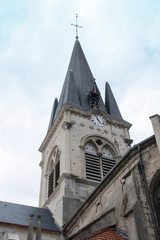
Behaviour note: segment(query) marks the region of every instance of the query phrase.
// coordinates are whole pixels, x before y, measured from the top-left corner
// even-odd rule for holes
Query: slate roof
[[[113,94],[108,82],[106,82],[105,91],[105,104],[107,111],[107,113],[113,117],[120,119],[122,119],[122,117],[119,109]]]
[[[59,227],[55,222],[49,209],[45,208],[40,208],[34,207],[18,204],[0,201],[0,223],[14,224],[16,225],[29,227],[30,217],[28,216],[32,213],[34,214],[33,223],[33,227],[37,227],[37,215],[40,214],[41,214],[41,228],[45,230],[58,231],[60,232],[61,231]]]
[[[95,81],[91,71],[84,54],[78,38],[76,38],[76,39],[71,57],[69,65],[65,79],[60,97],[59,101],[58,103],[57,97],[54,102],[52,111],[49,125],[48,130],[50,129],[56,117],[61,109],[63,105],[68,105],[82,110],[87,111],[91,109],[89,99],[89,94],[93,87],[93,84]],[[117,118],[123,120],[118,107],[116,101],[110,88],[108,82],[106,85],[106,89],[105,96],[106,102],[105,105],[100,94],[99,105],[99,109],[106,113],[107,113],[114,118]],[[96,84],[97,90],[98,88]]]
[[[119,231],[114,227],[107,227],[96,231],[92,233],[81,237],[75,238],[73,240],[101,240],[124,240],[128,239],[126,235],[123,233],[121,232],[123,231]]]

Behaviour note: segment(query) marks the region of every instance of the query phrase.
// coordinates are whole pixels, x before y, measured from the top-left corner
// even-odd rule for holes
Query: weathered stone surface
[[[98,226],[98,222],[101,217],[111,209],[115,209],[115,222],[118,227],[128,234],[129,240],[142,239],[155,239],[155,233],[153,223],[149,206],[145,191],[144,184],[139,166],[139,161],[138,148],[133,150],[130,155],[126,157],[123,164],[121,164],[117,170],[109,177],[105,179],[99,188],[98,187],[92,196],[88,201],[84,203],[77,215],[68,225],[65,230],[66,236],[71,236],[76,234],[81,235],[93,230]],[[157,171],[157,168],[160,169],[160,159],[156,156],[158,156],[158,150],[156,144],[152,141],[151,145],[148,141],[148,146],[143,147],[141,151],[141,156],[143,161],[146,178],[149,190],[150,192],[150,187],[149,187],[154,176]],[[103,226],[103,220],[102,223]]]
[[[114,119],[110,119],[107,115],[105,116],[108,123],[103,127],[95,127],[89,118],[92,112],[82,111],[64,106],[61,110],[51,129],[48,133],[45,140],[40,149],[42,153],[41,170],[42,168],[41,181],[41,185],[39,205],[42,207],[48,206],[61,226],[65,224],[63,216],[64,213],[63,204],[61,204],[62,210],[60,210],[61,214],[57,213],[57,205],[63,197],[71,197],[78,199],[82,202],[91,194],[97,184],[96,182],[86,180],[85,159],[84,145],[88,139],[96,140],[96,139],[100,138],[102,142],[108,144],[115,154],[115,159],[118,160],[127,150],[129,146],[124,139],[129,137],[128,127],[127,123],[118,121]],[[59,185],[52,195],[48,198],[47,194],[48,184],[48,172],[50,161],[52,160],[54,165],[56,161],[56,156],[58,150],[60,158],[60,174]],[[68,178],[62,178],[63,174],[68,174]],[[99,153],[101,150],[101,146],[100,144],[98,151]],[[92,123],[93,129],[90,127]]]

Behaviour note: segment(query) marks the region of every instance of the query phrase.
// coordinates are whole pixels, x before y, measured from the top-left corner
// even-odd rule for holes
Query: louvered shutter
[[[60,162],[59,160],[55,167],[55,188],[58,184],[58,180],[60,176]]]
[[[48,197],[52,194],[54,185],[54,171],[53,169],[49,176],[48,183]]]
[[[103,177],[113,168],[116,162],[113,158],[113,156],[110,150],[105,146],[102,150],[102,156],[101,160],[102,158],[102,163]]]

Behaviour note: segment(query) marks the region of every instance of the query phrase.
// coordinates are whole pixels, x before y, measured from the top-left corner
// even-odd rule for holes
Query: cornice
[[[69,112],[74,115],[77,116],[85,118],[89,120],[91,115],[91,114],[96,113],[102,114],[106,121],[106,124],[112,125],[116,127],[129,129],[132,125],[128,122],[126,121],[113,118],[111,116],[99,109],[98,108],[89,110],[90,111],[86,111],[79,109],[77,109],[73,107],[67,105],[63,105],[63,106],[59,113],[54,121],[52,126],[47,134],[40,147],[39,150],[41,153],[46,148],[52,137],[62,121],[65,112]],[[68,124],[69,127],[69,122],[67,122]],[[72,121],[71,124],[72,126]]]
[[[40,153],[41,152],[46,148],[52,137],[56,131],[58,127],[62,121],[64,114],[65,110],[64,112],[64,108],[62,108],[55,120],[52,126],[49,131],[46,135],[39,149]]]

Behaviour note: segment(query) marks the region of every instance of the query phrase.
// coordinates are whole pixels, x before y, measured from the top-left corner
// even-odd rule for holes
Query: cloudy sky
[[[79,25],[84,26],[79,31],[79,39],[93,74],[103,95],[105,82],[109,82],[115,96],[124,119],[132,123],[131,134],[134,144],[153,134],[149,116],[160,112],[160,0],[140,0],[59,0],[0,0],[0,162],[1,166],[0,181],[0,200],[38,206],[40,175],[40,169],[39,164],[41,157],[38,149],[46,134],[52,105],[55,97],[59,97],[73,47],[75,39],[75,30],[70,24],[75,22],[75,14],[79,13]]]

